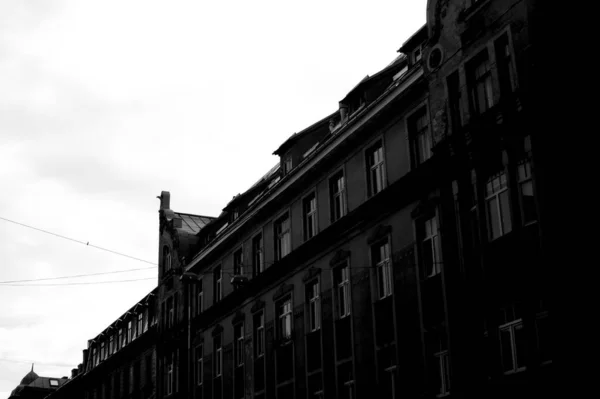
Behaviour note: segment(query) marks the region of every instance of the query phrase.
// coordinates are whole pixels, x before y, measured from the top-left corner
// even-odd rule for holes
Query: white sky
[[[399,46],[425,22],[426,0],[364,1],[330,0],[293,2],[287,1],[181,1],[1,0],[0,5],[0,216],[154,262],[158,254],[158,198],[161,190],[171,191],[171,207],[177,211],[216,216],[233,196],[247,189],[278,161],[271,153],[289,136],[336,110],[338,103],[366,74],[373,74],[395,59]],[[156,279],[128,283],[51,287],[0,286],[0,399],[8,396],[35,361],[35,371],[42,376],[70,376],[70,370],[81,362],[85,344],[154,287]],[[142,263],[48,235],[0,220],[0,281],[60,276],[147,267]],[[52,282],[56,283],[100,281],[156,277],[156,269]]]

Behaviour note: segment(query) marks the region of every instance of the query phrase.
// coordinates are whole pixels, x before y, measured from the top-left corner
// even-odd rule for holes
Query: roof
[[[33,371],[33,367],[32,366],[32,370],[24,376],[20,383],[20,385],[28,385],[38,379],[40,377]]]
[[[405,53],[409,52],[413,48],[415,44],[421,43],[427,39],[428,35],[427,24],[425,24],[405,41],[397,52]]]
[[[24,376],[20,383],[12,392],[10,398],[17,397],[25,397],[30,396],[24,392],[30,390],[42,390],[53,391],[66,382],[69,378],[40,377],[32,370]]]
[[[215,218],[211,217],[195,215],[175,212],[176,217],[182,219],[182,225],[180,229],[191,234],[195,234],[197,233]]]

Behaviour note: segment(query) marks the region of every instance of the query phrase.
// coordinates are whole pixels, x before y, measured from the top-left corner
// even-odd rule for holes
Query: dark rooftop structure
[[[20,383],[11,393],[8,399],[19,398],[36,399],[45,397],[55,390],[67,381],[67,377],[58,378],[50,377],[40,377],[33,369],[33,364],[31,370],[23,378]]]

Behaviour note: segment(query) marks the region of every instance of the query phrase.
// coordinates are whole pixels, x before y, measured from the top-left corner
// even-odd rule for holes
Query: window
[[[503,95],[512,93],[517,88],[517,79],[512,59],[511,50],[509,42],[508,35],[505,34],[495,41],[496,61],[500,85],[501,94]]]
[[[376,267],[378,290],[379,299],[382,299],[392,294],[392,274],[390,258],[390,246],[387,239],[384,241],[375,245],[372,249],[373,263]]]
[[[383,149],[381,139],[377,143],[367,150],[366,154],[367,172],[367,176],[368,196],[374,195],[383,190],[386,182]]]
[[[420,46],[413,51],[413,64],[415,64],[418,62],[422,59],[422,50]]]
[[[452,128],[455,130],[459,129],[462,125],[462,102],[458,71],[454,71],[447,79],[449,108],[452,124]]]
[[[470,198],[469,223],[471,238],[471,244],[473,249],[476,249],[479,245],[479,221],[477,205],[477,184],[476,175],[474,170],[472,170],[471,175]]]
[[[171,395],[174,391],[174,364],[172,356],[168,356],[167,361],[166,386],[167,395]]]
[[[109,338],[108,351],[109,355],[113,354],[114,352],[114,337],[112,334]]]
[[[133,340],[133,330],[132,321],[130,320],[127,325],[127,341],[130,342]]]
[[[448,351],[444,350],[435,354],[435,358],[437,359],[438,375],[439,380],[438,383],[439,391],[437,395],[438,397],[443,396],[449,394],[450,374],[450,366],[449,362]]]
[[[351,304],[350,292],[349,273],[349,268],[347,264],[342,265],[344,266],[339,266],[334,269],[334,283],[336,287],[336,291],[335,298],[336,301],[338,318],[342,318],[347,316],[350,314]]]
[[[143,322],[144,314],[143,312],[139,312],[137,316],[137,334],[138,336],[142,334],[143,330]]]
[[[221,334],[217,334],[213,339],[214,349],[214,372],[215,378],[222,375],[222,338]]]
[[[433,144],[431,134],[429,127],[429,122],[426,107],[423,107],[409,117],[408,123],[409,133],[411,137],[413,157],[414,159],[414,166],[420,165],[431,157],[432,155],[431,149]]]
[[[125,329],[125,327],[123,327],[122,330],[122,339],[121,348],[125,347],[129,341],[128,342],[128,337],[127,333]]]
[[[306,289],[306,303],[308,303],[308,312],[309,316],[308,320],[309,324],[309,331],[313,332],[320,328],[321,317],[320,298],[320,292],[319,281],[317,280],[307,284]]]
[[[100,349],[100,360],[103,360],[107,358],[106,354],[105,349],[106,351],[105,342],[101,342]]]
[[[125,343],[124,341],[123,332],[121,328],[119,328],[118,333],[118,338],[117,343],[118,349],[123,347]]]
[[[331,178],[329,182],[330,194],[330,203],[331,221],[334,222],[338,220],[346,214],[345,182],[343,171],[340,171]]]
[[[518,164],[518,181],[520,201],[522,221],[524,225],[537,221],[537,212],[534,195],[533,184],[531,169],[531,163],[530,159],[525,159]]]
[[[501,349],[502,363],[504,374],[509,374],[521,371],[525,369],[525,349],[526,343],[523,328],[522,318],[500,326],[500,333]]]
[[[442,259],[441,255],[437,221],[437,217],[434,216],[424,222],[422,248],[424,277],[426,278],[434,276],[441,272],[441,265]]]
[[[99,357],[97,353],[97,349],[94,347],[92,351],[92,360],[91,362],[93,366],[97,365],[99,362]]]
[[[287,213],[281,217],[274,222],[275,242],[275,261],[279,260],[291,252],[291,240],[290,223],[289,216]]]
[[[486,202],[488,221],[488,236],[491,241],[511,231],[512,227],[511,217],[509,205],[509,198],[506,175],[504,171],[490,177],[486,185]]]
[[[279,302],[277,307],[278,327],[278,335],[279,339],[283,340],[287,340],[291,338],[292,328],[292,309],[291,298],[287,298]]]
[[[469,69],[471,92],[471,104],[473,112],[480,115],[493,106],[493,96],[491,71],[487,51],[484,51],[470,63]]]
[[[196,287],[197,291],[196,298],[196,314],[198,315],[203,312],[204,307],[203,294],[203,281],[204,280],[200,279]]]
[[[237,275],[244,275],[243,258],[243,253],[241,248],[235,252],[233,256],[234,270],[234,274]]]
[[[234,339],[235,339],[234,343],[235,349],[234,347],[235,366],[240,367],[244,365],[245,352],[244,347],[244,323],[239,323],[234,326]]]
[[[292,167],[292,159],[291,155],[286,155],[288,156],[285,156],[282,162],[283,168],[283,173],[284,175],[287,174],[291,171]]]
[[[265,351],[265,334],[264,327],[265,329],[264,318],[264,312],[260,311],[253,316],[254,332],[254,339],[255,357],[257,358],[263,356]]]
[[[170,328],[174,326],[175,322],[175,316],[174,301],[173,297],[171,297],[167,299],[167,328]]]
[[[54,379],[50,379],[49,382],[51,387],[52,386],[56,387],[60,384],[58,384],[58,380]]]
[[[164,246],[163,249],[163,267],[165,272],[169,271],[172,267],[172,263],[170,250],[168,246]]]
[[[316,235],[317,211],[316,196],[314,192],[303,199],[303,212],[304,234],[304,240],[307,240],[311,238]]]
[[[213,282],[214,286],[213,291],[213,303],[217,303],[221,300],[222,296],[222,272],[220,264],[219,266],[218,266],[214,269],[213,274]]]
[[[252,249],[253,269],[253,273],[255,277],[264,271],[263,243],[262,234],[258,234],[253,238],[252,243]]]
[[[195,371],[196,385],[200,387],[203,383],[203,346],[202,344],[197,347],[196,348],[196,367]]]

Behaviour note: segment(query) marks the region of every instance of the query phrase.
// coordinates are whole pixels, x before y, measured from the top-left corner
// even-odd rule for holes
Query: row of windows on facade
[[[122,348],[148,330],[149,326],[149,321],[151,314],[147,308],[145,311],[133,316],[131,320],[127,321],[126,326],[118,327],[116,332],[109,333],[108,337],[103,339],[99,342],[95,343],[92,349],[91,356],[91,365],[95,366]]]
[[[121,398],[125,397],[129,398],[131,393],[138,394],[141,388],[149,388],[153,387],[154,356],[150,353],[145,355],[144,364],[142,370],[142,359],[137,360],[128,365],[123,366],[118,370],[113,371],[110,375],[106,376],[105,380],[101,384],[91,387],[87,387],[84,395],[84,399]]]

